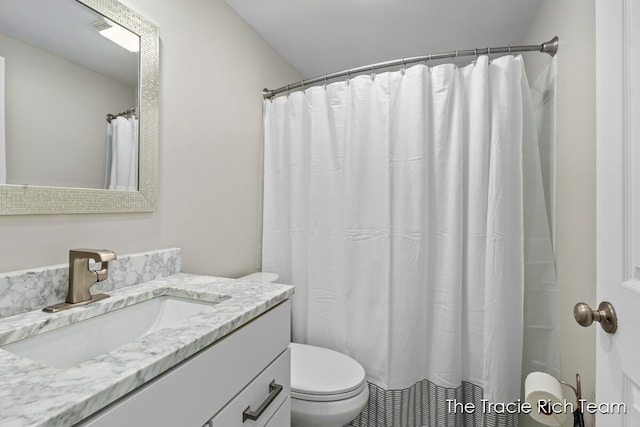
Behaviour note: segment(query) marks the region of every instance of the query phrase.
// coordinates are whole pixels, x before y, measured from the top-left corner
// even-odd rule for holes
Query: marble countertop
[[[177,324],[175,328],[165,329],[146,335],[113,350],[68,369],[54,368],[0,349],[0,425],[4,427],[13,426],[54,426],[71,425],[78,422],[167,370],[293,295],[293,286],[193,275],[180,273],[109,292],[111,297],[85,306],[50,314],[38,310],[0,319],[0,346],[51,330],[155,297],[165,295],[195,299],[217,303],[213,309],[188,318]]]

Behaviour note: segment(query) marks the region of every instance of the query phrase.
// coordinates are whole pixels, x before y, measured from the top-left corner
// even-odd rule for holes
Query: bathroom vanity
[[[289,417],[290,360],[288,346],[289,340],[290,304],[287,300],[231,334],[215,343],[176,367],[126,396],[120,401],[79,425],[95,427],[126,426],[136,419],[141,424],[159,426],[201,426],[203,419],[207,420],[206,427],[260,426],[281,426],[288,425],[281,421]],[[251,414],[256,414],[255,421],[247,417]]]
[[[127,425],[182,426],[289,426],[290,360],[288,346],[290,339],[290,296],[294,293],[291,286],[179,273],[179,259],[175,269],[150,280],[121,284],[150,276],[147,272],[159,270],[145,261],[139,262],[120,256],[111,266],[113,277],[99,291],[107,291],[110,297],[87,305],[55,313],[45,313],[40,309],[0,318],[0,425],[21,426],[60,426],[67,425],[100,426]],[[11,285],[30,279],[35,283],[50,280],[56,273],[41,270],[0,275],[0,293],[11,295]],[[79,335],[83,344],[76,350],[74,342]]]

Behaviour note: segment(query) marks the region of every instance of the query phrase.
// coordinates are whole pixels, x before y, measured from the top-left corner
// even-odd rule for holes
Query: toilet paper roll
[[[530,404],[532,409],[530,414],[533,419],[543,424],[550,426],[561,426],[564,422],[566,417],[565,408],[565,402],[561,385],[556,378],[548,374],[541,372],[533,372],[528,375],[525,381],[525,401]],[[544,401],[546,405],[540,405],[540,401]]]

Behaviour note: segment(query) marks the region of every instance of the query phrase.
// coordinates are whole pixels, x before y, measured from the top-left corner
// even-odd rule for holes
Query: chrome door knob
[[[599,322],[605,332],[612,334],[617,330],[617,316],[613,305],[607,301],[603,301],[598,305],[598,310],[594,310],[587,304],[582,302],[575,305],[574,310],[574,317],[579,325],[586,327],[591,325],[595,321]]]

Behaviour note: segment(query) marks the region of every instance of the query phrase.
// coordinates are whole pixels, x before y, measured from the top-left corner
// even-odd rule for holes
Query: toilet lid
[[[275,282],[279,279],[279,275],[274,273],[264,272],[259,272],[251,274],[238,278],[241,280],[247,280],[265,283],[271,283]]]
[[[365,386],[365,371],[359,363],[347,356],[329,349],[296,343],[291,343],[291,386],[292,396],[309,400],[326,400],[330,396],[336,396],[335,400],[348,398],[362,391]]]

